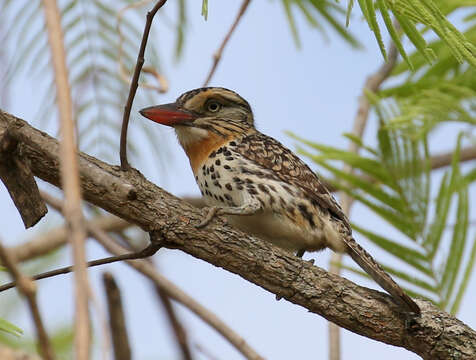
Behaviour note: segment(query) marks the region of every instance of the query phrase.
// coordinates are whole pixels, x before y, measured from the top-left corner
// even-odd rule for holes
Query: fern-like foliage
[[[129,0],[110,1],[90,0],[84,1],[66,0],[61,2],[61,19],[67,58],[70,84],[74,106],[74,113],[78,128],[80,149],[110,161],[117,159],[119,133],[124,105],[141,40],[147,6],[138,7]],[[38,118],[45,122],[52,120],[55,113],[55,91],[54,76],[50,58],[47,31],[45,27],[41,2],[4,0],[0,6],[4,18],[12,19],[9,29],[3,41],[19,44],[9,64],[7,84],[13,80],[21,70],[48,81],[48,90],[44,96]],[[183,43],[185,20],[184,1],[179,1],[176,56],[180,56]],[[150,40],[147,49],[145,67],[149,67],[160,73],[159,58],[155,42]],[[157,138],[144,128],[144,123],[131,121],[131,131],[141,131],[150,141],[152,146],[158,146]],[[151,103],[153,93],[149,91],[138,91],[135,102],[139,104]],[[140,83],[157,81],[149,75],[142,75]],[[130,152],[133,157],[139,155],[133,143],[129,141]]]
[[[387,29],[403,58],[407,60],[409,66],[412,66],[401,42],[398,31],[391,19],[391,14],[395,18],[404,33],[427,62],[432,63],[436,58],[436,54],[428,45],[423,35],[426,30],[431,29],[446,45],[451,53],[459,63],[466,61],[472,66],[476,68],[476,46],[447,19],[447,15],[458,8],[475,5],[474,0],[375,0],[358,0],[360,8],[379,45],[382,55],[386,59],[387,55],[380,27],[377,18],[377,11],[379,11]],[[355,0],[348,0],[348,19]]]
[[[406,264],[405,270],[384,264],[385,269],[395,277],[411,285],[407,290],[411,295],[431,300],[443,309],[455,314],[459,307],[470,277],[476,256],[476,238],[470,236],[468,188],[471,184],[466,175],[462,174],[459,167],[459,156],[460,140],[455,151],[451,169],[446,172],[437,186],[438,190],[436,195],[432,196],[432,178],[426,137],[414,139],[407,136],[397,129],[382,126],[378,132],[378,147],[365,146],[360,139],[351,136],[347,136],[365,149],[366,155],[360,155],[333,147],[317,144],[295,137],[309,148],[299,148],[299,152],[326,169],[340,181],[328,180],[339,189],[345,192],[369,209],[398,232],[398,236],[392,237],[375,232],[365,224],[352,224],[354,230],[364,236],[373,243]],[[342,166],[334,164],[336,160],[353,167],[358,172],[349,174],[341,170]],[[353,268],[349,268],[358,273],[362,272]]]
[[[409,57],[414,67],[414,72],[410,69],[407,63],[403,62],[398,64],[392,74],[395,79],[405,79],[396,85],[380,91],[372,98],[381,111],[385,111],[393,113],[390,117],[390,126],[411,131],[413,136],[423,136],[437,127],[438,124],[448,121],[454,121],[466,123],[472,126],[476,125],[476,68],[458,62],[449,49],[441,39],[430,43],[429,47],[439,54],[438,60],[431,65],[427,64],[421,53],[415,52]],[[476,24],[471,24],[463,35],[470,41],[476,44]],[[474,21],[473,17],[469,15],[468,20]],[[398,111],[389,109],[396,107]]]
[[[294,8],[306,19],[309,25],[326,35],[326,27],[329,27],[333,30],[345,41],[353,47],[360,47],[360,43],[358,41],[344,26],[345,12],[344,8],[333,0],[282,0],[282,5],[289,23],[292,34],[295,42],[299,48],[301,45],[300,40],[296,24],[295,15],[293,11]]]

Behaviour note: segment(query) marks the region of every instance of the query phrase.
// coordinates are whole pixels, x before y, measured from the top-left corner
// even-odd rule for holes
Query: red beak
[[[155,122],[165,125],[170,126],[179,125],[184,123],[193,121],[197,117],[189,112],[182,110],[177,109],[176,103],[169,103],[171,104],[166,104],[144,108],[139,111],[141,115]]]

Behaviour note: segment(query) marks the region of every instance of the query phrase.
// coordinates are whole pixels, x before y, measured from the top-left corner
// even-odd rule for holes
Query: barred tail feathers
[[[421,312],[419,307],[403,290],[385,271],[373,258],[368,252],[364,249],[352,238],[347,238],[345,242],[347,246],[347,252],[356,263],[368,274],[386,291],[393,297],[396,302],[405,307],[415,314],[420,315]]]

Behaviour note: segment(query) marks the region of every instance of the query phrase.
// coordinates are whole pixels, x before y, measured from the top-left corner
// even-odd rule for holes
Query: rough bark
[[[18,150],[17,146],[17,142],[10,137],[6,128],[0,131],[0,179],[6,187],[14,203],[22,218],[24,224],[26,228],[34,226],[47,212],[46,206],[40,195],[35,179],[27,163]]]
[[[356,285],[341,277],[328,272],[279,249],[234,229],[221,219],[216,219],[204,229],[198,229],[194,226],[199,223],[203,215],[200,210],[177,198],[148,181],[136,170],[124,172],[117,166],[112,166],[81,152],[79,162],[82,191],[86,200],[134,224],[149,232],[154,231],[160,232],[163,246],[180,250],[240,276],[267,290],[309,310],[355,333],[389,344],[405,348],[427,359],[476,359],[476,332],[457,319],[425,301],[417,300],[422,310],[421,318],[408,318],[387,294]],[[55,139],[31,127],[24,121],[0,111],[0,130],[6,126],[18,142],[24,156],[30,160],[32,173],[44,180],[59,187],[59,146]]]

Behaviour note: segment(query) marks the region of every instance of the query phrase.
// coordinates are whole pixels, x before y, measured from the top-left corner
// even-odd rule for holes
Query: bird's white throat
[[[181,146],[185,148],[187,146],[202,140],[208,136],[208,131],[204,129],[194,127],[182,126],[175,126],[175,131],[179,142],[180,142]]]

